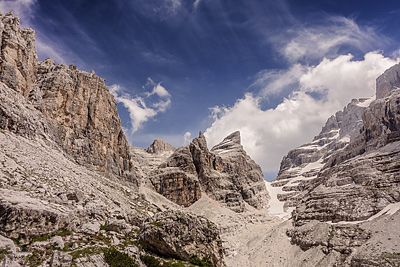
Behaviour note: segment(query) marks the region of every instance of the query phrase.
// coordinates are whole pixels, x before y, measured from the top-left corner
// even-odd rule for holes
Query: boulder
[[[157,214],[145,221],[140,229],[139,236],[140,241],[150,250],[158,254],[187,261],[194,255],[196,255],[201,258],[208,257],[213,266],[223,266],[223,255],[222,242],[220,238],[219,231],[215,224],[209,221],[205,218],[188,213],[176,211],[166,211]]]

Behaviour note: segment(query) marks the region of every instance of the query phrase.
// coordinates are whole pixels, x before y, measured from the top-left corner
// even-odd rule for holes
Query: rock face
[[[131,162],[130,148],[121,127],[114,99],[101,78],[92,73],[77,70],[76,66],[55,65],[51,58],[37,63],[33,30],[18,28],[18,20],[11,13],[4,16],[0,14],[1,45],[0,50],[0,238],[0,266],[108,266],[110,262],[109,254],[115,255],[139,266],[144,266],[139,257],[147,252],[140,252],[137,247],[139,227],[148,218],[166,209],[161,205],[157,206],[146,200],[146,195],[139,194],[138,181],[147,179],[147,174],[155,169],[173,153],[173,147],[158,140],[153,143],[148,152],[141,150],[137,159],[142,159],[146,166],[139,168]],[[188,236],[194,234],[192,242],[201,250],[191,247],[189,240],[183,251],[210,256],[210,263],[221,267],[223,263],[220,237],[215,225],[195,216],[180,212],[175,214],[174,221],[185,227],[180,221],[187,221],[190,227]],[[160,259],[162,266],[167,264],[166,259]],[[179,184],[181,177],[172,177]],[[147,165],[149,157],[153,162]],[[182,208],[169,203],[174,208]],[[157,195],[151,191],[150,196]],[[172,234],[171,239],[177,238]]]
[[[400,90],[394,90],[387,97],[374,101],[363,113],[363,120],[364,124],[361,134],[345,148],[331,156],[324,169],[318,174],[318,178],[313,181],[312,188],[295,212],[296,220],[299,224],[312,219],[327,221],[355,221],[364,220],[377,213],[389,204],[400,201],[400,170],[399,166],[400,158],[400,143],[398,137],[400,133],[400,97]]]
[[[10,12],[5,15],[0,17],[0,41],[1,45],[0,56],[1,60],[0,65],[0,81],[21,94],[26,98],[28,98],[31,89],[36,79],[36,72],[37,58],[35,46],[35,32],[31,29],[23,29],[19,28],[19,17],[14,17],[12,12]]]
[[[278,176],[270,185],[274,187],[281,188],[282,192],[278,195],[278,199],[285,202],[284,207],[287,211],[291,207],[295,207],[304,197],[308,189],[316,178],[321,169],[334,153],[341,150],[348,145],[350,141],[356,138],[359,134],[362,127],[362,114],[364,110],[374,99],[374,97],[367,99],[354,99],[341,111],[329,118],[319,134],[315,136],[312,142],[301,146],[293,150],[289,151],[288,155],[283,158]]]
[[[146,220],[139,233],[139,239],[149,249],[159,254],[183,260],[189,260],[193,255],[197,255],[199,258],[208,257],[212,266],[223,266],[223,257],[222,242],[219,235],[219,231],[215,224],[202,217],[196,216],[189,213],[185,213],[173,211],[168,211],[158,214]]]
[[[398,217],[400,205],[400,114],[400,83],[397,72],[398,64],[377,79],[377,99],[368,105],[362,102],[363,111],[355,110],[348,105],[347,109],[351,116],[344,111],[341,115],[330,118],[319,136],[322,144],[317,151],[312,151],[310,145],[306,145],[290,152],[282,163],[279,177],[274,183],[285,191],[297,191],[295,200],[288,198],[295,209],[292,214],[294,228],[287,232],[292,242],[306,250],[320,246],[328,258],[335,251],[341,254],[339,262],[341,266],[379,266],[384,262],[393,263],[395,267],[400,258],[393,254],[394,245],[387,243],[385,235],[398,230],[394,219]],[[361,113],[362,127],[357,126],[345,127],[344,117],[354,122],[360,118]],[[348,129],[356,128],[343,145],[338,144]],[[376,252],[370,249],[378,243],[382,244]],[[303,156],[300,151],[304,146],[309,150]],[[333,130],[336,135],[330,134]],[[367,255],[371,252],[374,256]]]
[[[19,19],[9,14],[0,17],[1,49],[0,78],[4,85],[22,95],[24,99],[40,111],[43,118],[37,119],[40,128],[52,126],[51,130],[43,130],[70,155],[80,163],[90,165],[102,170],[107,170],[135,181],[134,177],[131,172],[132,166],[130,162],[129,145],[121,127],[114,99],[105,84],[103,79],[91,73],[77,70],[75,66],[55,65],[53,60],[49,59],[38,63],[35,48],[34,30],[28,29],[19,29]],[[2,124],[0,127],[30,137],[38,133],[34,126],[29,126],[28,121],[41,116],[25,113],[24,121],[14,117],[19,113],[10,112],[10,107],[3,107],[0,112]],[[28,126],[32,129],[23,129]]]
[[[203,192],[237,212],[241,212],[245,210],[245,203],[257,209],[263,208],[267,203],[268,198],[261,169],[246,153],[240,143],[240,132],[235,132],[223,140],[220,144],[216,145],[213,149],[209,150],[204,136],[201,132],[198,138],[194,139],[189,146],[180,147],[172,154],[165,164],[161,164],[158,169],[150,174],[150,179],[156,191],[178,204],[185,206],[189,206],[198,200]]]
[[[122,129],[116,106],[115,100],[104,83],[103,79],[92,73],[77,70],[75,66],[55,65],[51,58],[39,63],[37,71],[37,79],[33,90],[41,92],[37,100],[37,105],[44,115],[62,127],[62,136],[60,136],[64,148],[70,154],[81,164],[88,164],[99,167],[103,170],[108,170],[119,175],[123,175],[131,170],[129,146]]]
[[[157,139],[153,141],[153,142],[145,151],[152,154],[160,154],[169,151],[173,151],[176,149],[173,146],[159,139]]]
[[[400,84],[400,63],[385,71],[376,81],[376,99],[380,99],[386,96],[391,90],[400,88],[399,86]]]

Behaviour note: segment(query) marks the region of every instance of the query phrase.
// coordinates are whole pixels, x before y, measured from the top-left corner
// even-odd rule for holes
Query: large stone
[[[219,235],[219,231],[215,224],[209,221],[205,218],[193,215],[193,214],[175,211],[168,211],[159,213],[146,220],[140,230],[139,235],[140,241],[149,249],[161,255],[188,261],[194,254],[201,258],[208,257],[213,266],[223,266],[223,255],[222,242]]]
[[[71,264],[73,257],[70,255],[64,252],[58,251],[54,251],[51,257],[50,262],[50,267],[69,267]]]

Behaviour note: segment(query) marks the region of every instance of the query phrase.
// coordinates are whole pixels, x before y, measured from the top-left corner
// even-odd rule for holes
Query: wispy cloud
[[[30,21],[34,16],[34,10],[37,3],[37,1],[35,0],[3,0],[1,1],[0,2],[0,12],[4,14],[9,12],[9,11],[13,10],[14,16],[19,16],[21,20],[21,24],[24,25],[28,25],[29,27]]]
[[[177,15],[182,10],[182,4],[181,0],[149,0],[145,1],[139,0],[134,0],[130,2],[131,7],[138,10],[145,16],[154,21],[164,21],[173,17]]]
[[[151,78],[148,78],[147,82],[144,88],[152,87],[152,90],[150,92],[146,92],[141,95],[137,95],[133,97],[124,91],[124,89],[119,85],[115,84],[110,87],[110,91],[114,96],[118,103],[122,103],[129,113],[131,121],[131,126],[130,133],[132,134],[139,130],[143,125],[147,121],[155,117],[158,113],[166,111],[171,104],[171,96],[165,88],[159,83],[156,84]],[[156,96],[159,98],[155,100],[151,97]]]
[[[184,135],[184,145],[186,145],[190,143],[191,141],[191,135],[192,137],[191,132],[186,132]]]
[[[193,3],[194,9],[197,9],[201,1],[202,0],[195,0],[194,5]]]
[[[373,50],[376,47],[388,42],[387,38],[378,35],[372,27],[360,26],[352,19],[344,17],[326,15],[326,17],[314,26],[310,27],[303,26],[301,23],[292,27],[282,34],[277,36],[273,37],[273,41],[277,44],[279,52],[290,62],[298,62],[301,60],[307,61],[320,60],[324,57],[334,57],[338,56],[342,47],[347,46],[365,52]]]

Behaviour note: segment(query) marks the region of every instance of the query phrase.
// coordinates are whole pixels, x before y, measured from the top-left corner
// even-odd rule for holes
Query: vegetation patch
[[[159,260],[153,256],[149,255],[143,255],[141,256],[140,257],[141,261],[148,267],[157,267],[161,266],[160,264],[160,260]]]
[[[209,256],[204,256],[201,260],[197,255],[193,255],[190,260],[189,262],[194,265],[197,266],[207,266],[211,267],[212,265],[210,261],[209,260]]]
[[[150,224],[155,226],[159,228],[162,228],[162,223],[157,221],[153,222],[150,222]]]
[[[107,226],[105,225],[101,225],[100,228],[100,230],[109,231]]]
[[[40,242],[49,240],[51,237],[51,235],[49,234],[42,234],[44,235],[34,236],[31,238],[31,243],[37,242],[38,241]]]
[[[44,260],[43,255],[41,255],[37,252],[35,251],[25,259],[25,264],[26,262],[27,266],[34,267],[36,267],[42,264],[42,263],[45,259]]]
[[[102,247],[101,247],[90,246],[85,248],[71,252],[70,254],[73,258],[73,260],[79,258],[92,255],[100,254],[104,252],[104,248]]]
[[[128,254],[124,253],[121,252],[112,247],[112,248],[107,249],[104,253],[104,258],[106,263],[108,263],[110,267],[137,267],[137,265],[134,260]]]
[[[0,249],[0,263],[5,257],[5,255],[12,253],[7,249]]]

